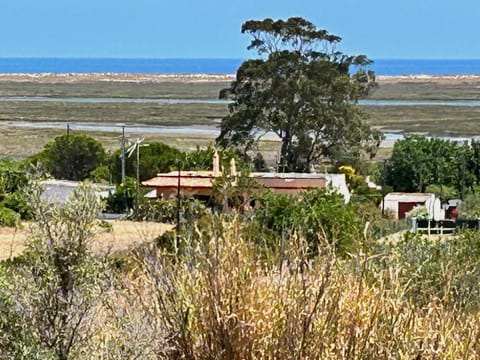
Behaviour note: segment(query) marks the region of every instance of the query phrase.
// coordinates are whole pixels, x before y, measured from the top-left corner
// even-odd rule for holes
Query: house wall
[[[185,195],[194,196],[211,196],[212,192],[213,191],[209,188],[188,188],[182,187],[181,190],[181,194]],[[178,189],[176,188],[157,188],[157,198],[163,198],[167,199],[169,198],[173,198],[177,196]]]
[[[394,200],[385,200],[384,203],[384,208],[385,212],[389,212],[393,217],[394,219],[398,219],[398,202]]]

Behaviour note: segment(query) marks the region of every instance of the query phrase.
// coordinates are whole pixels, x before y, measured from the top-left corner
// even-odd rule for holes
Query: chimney
[[[237,176],[236,165],[234,158],[233,157],[230,161],[230,175],[231,177],[235,177]]]
[[[212,168],[213,175],[214,177],[218,177],[220,174],[219,156],[217,151],[215,150],[213,157],[213,170]]]

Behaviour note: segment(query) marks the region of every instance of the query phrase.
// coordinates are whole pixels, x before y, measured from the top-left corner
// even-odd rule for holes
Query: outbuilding
[[[435,204],[435,195],[432,193],[412,193],[396,192],[392,192],[387,194],[384,198],[382,208],[386,211],[390,212],[393,218],[398,219],[403,219],[406,217],[406,213],[413,209],[414,207],[424,205],[431,204]],[[429,209],[432,206],[428,206]]]

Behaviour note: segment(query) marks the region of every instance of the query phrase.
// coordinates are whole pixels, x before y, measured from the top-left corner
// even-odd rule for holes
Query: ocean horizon
[[[118,73],[141,74],[235,74],[237,69],[245,59],[189,59],[183,58],[179,59],[117,58],[0,58],[0,73],[8,74],[23,73],[51,73],[55,74],[72,73]],[[379,76],[426,75],[436,76],[449,75],[480,75],[480,59],[377,59],[368,67]]]

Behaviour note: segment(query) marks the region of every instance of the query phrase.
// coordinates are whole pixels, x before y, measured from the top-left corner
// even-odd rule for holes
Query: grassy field
[[[92,247],[95,252],[102,253],[108,253],[124,251],[144,242],[151,242],[166,231],[172,229],[172,225],[150,222],[118,221],[110,221],[111,230],[99,229],[95,238],[92,243]],[[0,261],[17,256],[23,251],[28,232],[28,222],[19,228],[5,227],[0,227]]]
[[[111,81],[107,78],[43,77],[36,79],[11,77],[0,77],[0,97],[45,97],[58,98],[59,102],[32,102],[9,100],[0,101],[0,157],[23,158],[41,149],[46,142],[63,131],[52,129],[37,129],[11,126],[10,121],[53,122],[82,122],[139,124],[181,127],[196,125],[216,127],[222,117],[228,113],[227,104],[190,104],[120,103],[65,103],[62,98],[76,97],[103,98],[216,99],[220,90],[228,86],[230,78],[216,78],[212,80],[182,78],[128,77]],[[392,131],[424,134],[438,136],[471,136],[480,135],[480,107],[428,106],[366,106],[365,110],[371,117],[370,124],[386,132]],[[378,86],[372,94],[370,99],[383,100],[480,100],[480,78],[473,77],[430,78],[416,77],[378,78]],[[145,134],[127,134],[131,136],[140,136],[164,142],[185,150],[190,150],[214,140],[215,135],[177,133]],[[119,147],[118,133],[93,133],[93,136],[101,140],[107,149],[113,150]],[[275,144],[267,144],[267,148],[276,148]]]
[[[380,128],[387,133],[390,130],[408,133],[414,133],[439,136],[476,136],[480,135],[480,107],[452,106],[366,106],[365,110],[371,117],[370,121],[372,125]]]
[[[465,76],[435,77],[420,77],[380,77],[377,80],[378,86],[370,96],[371,99],[386,100],[480,100],[480,95],[479,91],[480,85],[480,77]]]

